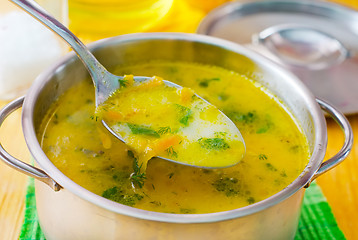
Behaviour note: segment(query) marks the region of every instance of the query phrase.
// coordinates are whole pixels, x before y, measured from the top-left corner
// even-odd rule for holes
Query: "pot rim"
[[[246,216],[261,211],[279,203],[294,194],[308,183],[320,166],[323,160],[325,154],[327,141],[327,134],[326,123],[323,115],[314,97],[310,92],[296,76],[264,57],[235,43],[213,37],[195,34],[181,33],[137,33],[133,34],[123,35],[97,41],[93,43],[89,47],[92,51],[113,44],[122,43],[127,41],[157,39],[167,40],[169,39],[185,41],[190,41],[215,45],[227,50],[235,52],[248,57],[255,62],[265,65],[273,66],[276,75],[281,75],[286,79],[290,79],[292,86],[306,96],[305,100],[307,104],[307,108],[311,111],[314,129],[315,143],[309,162],[303,171],[294,181],[281,191],[259,202],[240,208],[227,211],[201,214],[176,214],[156,212],[134,208],[111,201],[89,191],[77,184],[61,172],[47,157],[43,151],[37,138],[34,127],[33,116],[35,104],[38,96],[47,81],[55,74],[59,71],[69,62],[78,57],[72,52],[67,54],[51,67],[38,76],[26,95],[23,106],[22,115],[22,125],[26,143],[31,154],[39,166],[55,181],[64,188],[61,191],[67,190],[81,198],[100,207],[112,212],[141,219],[174,223],[202,223],[222,221]]]

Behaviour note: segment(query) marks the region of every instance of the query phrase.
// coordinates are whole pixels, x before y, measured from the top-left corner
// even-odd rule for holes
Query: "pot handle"
[[[44,171],[40,169],[30,165],[16,158],[11,155],[5,150],[0,141],[0,157],[6,164],[15,169],[27,175],[43,182],[50,186],[53,190],[58,191],[61,189],[61,186],[48,176]],[[12,113],[19,108],[22,107],[23,102],[25,97],[21,97],[6,105],[0,112],[0,128],[6,118]]]
[[[320,167],[310,181],[305,187],[308,187],[311,182],[319,176],[335,167],[343,161],[347,156],[352,149],[353,141],[353,132],[350,124],[347,118],[341,112],[331,105],[324,101],[320,99],[316,99],[322,109],[332,117],[336,123],[340,126],[344,134],[344,143],[342,147],[338,153],[329,159],[323,162]]]

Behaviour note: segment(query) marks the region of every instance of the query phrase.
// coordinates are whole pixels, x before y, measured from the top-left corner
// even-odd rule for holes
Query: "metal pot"
[[[39,76],[26,96],[9,103],[0,113],[0,125],[11,112],[22,106],[22,121],[24,135],[29,149],[38,167],[28,165],[10,155],[1,146],[0,157],[9,165],[41,181],[36,182],[36,194],[37,208],[41,227],[48,240],[63,239],[222,239],[292,239],[296,232],[304,190],[312,180],[341,162],[348,154],[352,145],[352,132],[348,120],[333,107],[322,101],[316,99],[295,76],[263,57],[234,43],[206,36],[190,34],[151,33],[126,35],[99,41],[89,46],[97,58],[110,70],[121,64],[147,61],[152,59],[175,60],[201,63],[220,66],[244,74],[261,83],[280,99],[302,127],[308,139],[312,156],[307,166],[297,179],[280,192],[260,202],[241,208],[229,211],[205,214],[173,214],[153,212],[137,209],[116,203],[92,193],[76,184],[56,168],[42,151],[36,135],[42,120],[50,105],[64,92],[74,84],[88,77],[86,69],[73,53],[68,54],[56,65]],[[323,163],[327,141],[326,123],[320,105],[340,125],[345,135],[345,143],[337,155]],[[242,68],[249,65],[251,68]],[[40,182],[45,182],[49,187]]]

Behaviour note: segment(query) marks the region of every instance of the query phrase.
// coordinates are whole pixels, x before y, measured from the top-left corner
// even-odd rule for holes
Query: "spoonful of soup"
[[[223,114],[215,107],[195,94],[191,89],[179,86],[156,77],[141,82],[136,81],[132,75],[124,77],[122,86],[101,105],[97,109],[97,113],[113,134],[120,136],[133,149],[138,153],[137,158],[139,165],[145,170],[147,161],[155,156],[168,160],[201,167],[212,168],[225,167],[234,165],[241,160],[245,152],[245,146],[240,132],[227,116]]]
[[[215,107],[194,93],[191,89],[183,87],[157,77],[125,76],[117,76],[107,71],[77,37],[58,21],[51,16],[35,2],[31,0],[10,0],[26,11],[65,40],[76,53],[89,71],[95,87],[97,115],[107,129],[136,152],[139,165],[145,169],[149,159],[156,157],[183,164],[206,168],[228,167],[236,164],[243,158],[245,151],[245,144],[240,132],[231,120]]]

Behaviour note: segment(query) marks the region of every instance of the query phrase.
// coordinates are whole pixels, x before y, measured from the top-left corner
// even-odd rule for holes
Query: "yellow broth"
[[[155,156],[160,156],[178,162],[189,165],[214,168],[227,167],[237,164],[244,157],[245,149],[242,137],[235,124],[215,107],[199,97],[189,88],[176,87],[166,84],[160,77],[154,77],[142,82],[134,82],[133,75],[125,75],[124,80],[120,79],[121,87],[116,91],[102,104],[97,109],[98,118],[104,120],[109,127],[129,145],[135,154],[142,172],[146,169],[148,160]]]
[[[293,181],[303,170],[310,156],[307,141],[300,127],[279,101],[261,86],[242,75],[222,68],[191,63],[155,61],[136,65],[119,67],[116,71],[117,75],[131,74],[141,76],[150,76],[157,75],[185,87],[189,87],[220,109],[235,123],[242,133],[246,146],[246,154],[240,163],[232,167],[211,170],[185,166],[156,158],[150,159],[145,173],[140,173],[138,163],[133,153],[126,145],[107,133],[96,120],[94,101],[94,89],[90,80],[84,81],[70,89],[54,103],[43,123],[39,136],[44,151],[48,157],[64,174],[83,187],[97,194],[117,202],[138,208],[152,211],[174,213],[204,213],[224,211],[242,207],[262,200],[280,191]]]

